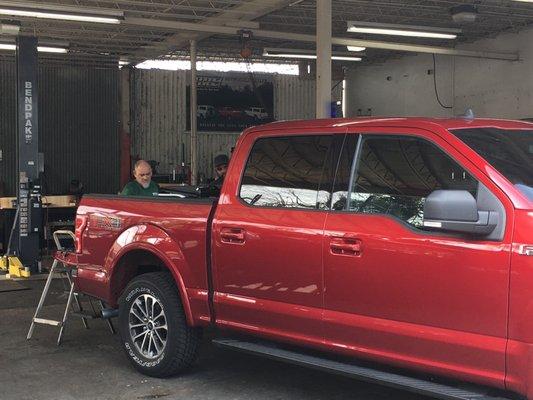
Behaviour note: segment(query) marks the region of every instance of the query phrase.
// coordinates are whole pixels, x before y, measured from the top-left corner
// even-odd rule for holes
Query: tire
[[[138,276],[131,281],[125,290],[119,301],[119,329],[124,350],[130,361],[137,370],[146,375],[161,378],[178,374],[191,366],[197,357],[199,347],[201,332],[198,328],[191,328],[187,324],[182,304],[173,277],[167,272],[154,272]]]

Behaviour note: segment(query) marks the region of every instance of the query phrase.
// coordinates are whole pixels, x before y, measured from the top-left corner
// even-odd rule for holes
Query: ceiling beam
[[[245,24],[249,22],[284,8],[288,6],[293,0],[249,0],[233,7],[219,11],[220,13],[209,17],[203,21],[191,24],[196,26],[197,28],[193,30],[182,30],[169,38],[154,46],[143,50],[137,53],[140,57],[148,58],[161,56],[189,45],[189,40],[194,40],[199,41],[207,38],[217,33],[201,28],[204,26],[217,26],[226,27],[236,34],[241,29],[232,23],[228,24],[226,20],[236,20],[243,21]],[[136,18],[137,21],[143,18]]]
[[[478,50],[467,50],[437,46],[419,45],[391,42],[367,40],[338,37],[332,37],[332,44],[336,45],[351,46],[358,46],[371,48],[407,52],[437,54],[477,58],[495,59],[502,60],[515,61],[519,60],[519,54],[515,53]],[[237,35],[239,29],[231,27],[198,23],[192,23],[136,18],[126,18],[123,24],[191,32],[199,32],[206,34]],[[316,35],[263,30],[253,30],[254,37],[258,37],[305,42],[316,42]]]
[[[169,3],[153,1],[141,0],[98,0],[98,3],[109,4],[113,7],[118,7],[117,9],[122,10],[127,12],[131,10],[131,7],[140,7],[132,10],[137,11],[142,11],[143,8],[151,10],[156,9],[163,9],[167,15],[172,16],[173,10],[178,10],[191,12],[192,14],[200,12],[201,13],[226,13],[228,14],[235,13],[242,15],[243,13],[254,14],[254,11],[246,11],[238,10],[238,7],[241,2],[240,1],[230,2],[218,2],[231,7],[217,7],[216,2],[210,1],[211,6],[200,6],[187,4],[183,4],[186,2],[180,2],[180,4],[175,4],[176,2]],[[123,8],[120,6],[122,5],[126,6]]]

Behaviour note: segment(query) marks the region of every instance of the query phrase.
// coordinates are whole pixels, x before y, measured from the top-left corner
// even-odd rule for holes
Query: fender
[[[104,261],[104,267],[107,277],[107,294],[112,303],[117,303],[119,293],[113,293],[113,289],[111,283],[112,277],[116,274],[119,263],[122,258],[132,251],[137,250],[142,250],[151,253],[163,262],[166,267],[172,274],[177,286],[188,324],[193,326],[193,317],[189,299],[186,290],[187,286],[195,286],[193,281],[193,276],[189,265],[184,257],[179,245],[162,229],[154,225],[146,224],[141,224],[129,228],[122,232],[113,244]]]

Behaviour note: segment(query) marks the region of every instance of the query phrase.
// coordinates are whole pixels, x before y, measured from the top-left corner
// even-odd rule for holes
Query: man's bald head
[[[150,184],[152,175],[152,170],[150,164],[144,160],[138,160],[135,164],[133,173],[136,180],[144,189],[148,188]]]
[[[149,167],[151,168],[149,163],[146,161],[142,159],[141,159],[137,161],[134,166],[134,171],[139,167],[145,166],[143,167]]]

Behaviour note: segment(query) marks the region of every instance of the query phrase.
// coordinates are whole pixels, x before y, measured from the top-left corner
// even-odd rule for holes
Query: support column
[[[120,122],[120,188],[123,188],[131,179],[132,172],[131,157],[131,123],[130,100],[130,93],[131,77],[132,71],[130,67],[124,67],[119,71],[120,81],[120,105],[121,109]]]
[[[17,37],[17,52],[16,56],[17,72],[17,112],[18,116],[17,143],[17,155],[18,185],[17,189],[18,219],[15,241],[12,245],[23,265],[33,272],[37,272],[40,260],[40,236],[42,229],[41,196],[41,188],[39,180],[39,174],[41,170],[43,161],[38,152],[38,70],[37,37]]]
[[[191,76],[190,91],[190,114],[191,142],[191,185],[197,185],[197,180],[198,167],[197,162],[197,72],[196,68],[197,54],[197,44],[196,40],[191,40],[190,43]]]
[[[331,57],[332,35],[332,21],[331,0],[317,0],[316,5],[317,20],[316,33],[316,47],[317,59],[316,82],[316,118],[329,118],[331,113],[330,111],[331,103]]]

